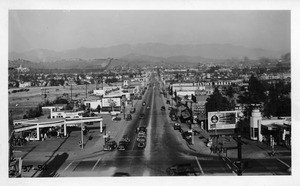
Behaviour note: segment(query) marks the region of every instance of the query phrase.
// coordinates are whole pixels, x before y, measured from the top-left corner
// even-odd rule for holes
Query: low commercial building
[[[268,142],[271,146],[273,142],[274,145],[280,145],[291,146],[291,117],[280,117],[264,118],[262,117],[260,112],[257,108],[252,111],[252,115],[250,119],[250,138],[253,140],[257,140],[261,142]]]

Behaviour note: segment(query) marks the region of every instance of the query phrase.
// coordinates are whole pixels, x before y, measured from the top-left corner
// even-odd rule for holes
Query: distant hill
[[[75,59],[66,59],[58,60],[54,62],[50,63],[34,62],[33,62],[26,60],[20,59],[16,59],[18,60],[9,60],[9,67],[18,68],[21,64],[23,68],[24,67],[27,67],[31,69],[81,69],[97,69],[101,70],[106,68],[109,64],[110,63],[110,59],[95,59],[91,60]]]
[[[190,45],[169,45],[158,43],[146,43],[144,44],[130,45],[126,44],[99,48],[89,48],[83,47],[75,49],[62,51],[56,51],[41,49],[33,50],[21,53],[13,52],[9,52],[9,60],[19,59],[23,59],[35,62],[55,62],[61,60],[79,58],[84,60],[110,58],[121,58],[125,60],[137,61],[141,59],[142,61],[151,60],[158,61],[162,58],[171,60],[175,58],[174,56],[185,56],[184,61],[191,57],[189,62],[195,62],[195,57],[200,58],[199,56],[204,59],[225,59],[238,58],[240,59],[246,56],[251,59],[257,59],[261,57],[278,58],[283,54],[290,51],[274,51],[256,48],[250,48],[228,44],[212,44]]]
[[[21,67],[36,68],[44,68],[44,64],[33,62],[26,60],[21,59],[17,59],[15,60],[9,60],[9,62],[8,67],[11,68],[17,68],[21,65],[23,66]]]

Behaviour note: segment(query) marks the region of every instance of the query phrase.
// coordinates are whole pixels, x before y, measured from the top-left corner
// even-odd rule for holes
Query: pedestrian
[[[46,140],[47,136],[47,133],[48,132],[44,133],[44,137]]]

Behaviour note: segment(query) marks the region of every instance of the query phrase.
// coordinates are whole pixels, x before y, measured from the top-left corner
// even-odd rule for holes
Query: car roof
[[[107,143],[115,143],[117,142],[113,140],[111,141],[107,141]]]

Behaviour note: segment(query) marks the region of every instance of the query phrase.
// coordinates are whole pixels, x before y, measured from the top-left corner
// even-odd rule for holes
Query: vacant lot
[[[45,92],[46,91],[41,91],[41,87],[25,87],[30,90],[27,92],[21,92],[13,93],[9,94],[9,110],[11,110],[13,119],[22,119],[24,114],[31,108],[35,108],[38,104],[44,102],[45,100],[43,95],[41,94]],[[53,101],[56,97],[61,96],[66,93],[70,99],[71,95],[71,86],[57,86],[55,87],[43,87],[44,90],[46,89],[47,97],[48,101]],[[82,99],[86,98],[86,86],[84,85],[73,85],[72,88],[72,98],[75,99]],[[88,93],[89,91],[93,91],[95,89],[95,85],[88,85],[87,87],[87,99],[97,99],[98,97]],[[10,89],[7,91],[11,92],[13,90],[18,90],[19,88],[17,89]]]

